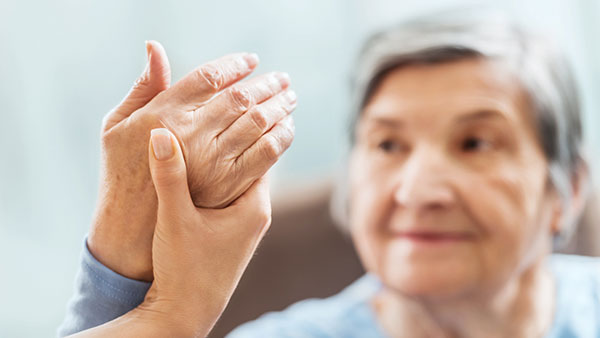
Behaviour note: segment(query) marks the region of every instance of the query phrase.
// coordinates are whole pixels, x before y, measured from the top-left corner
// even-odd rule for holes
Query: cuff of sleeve
[[[89,250],[86,237],[84,243],[84,247],[82,255],[82,262],[81,269],[92,281],[97,290],[106,296],[114,299],[120,302],[136,306],[140,304],[144,299],[147,292],[152,283],[142,281],[134,280],[123,276],[117,273],[105,266],[94,257]]]

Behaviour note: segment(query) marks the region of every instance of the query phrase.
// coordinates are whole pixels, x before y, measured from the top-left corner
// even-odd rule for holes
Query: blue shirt
[[[370,307],[370,301],[382,286],[375,276],[365,275],[337,294],[329,298],[305,300],[292,305],[283,311],[268,313],[251,322],[241,325],[227,336],[232,338],[263,337],[386,337],[384,333],[377,323],[375,316]],[[74,333],[98,325],[116,318],[134,308],[142,302],[150,284],[129,279],[119,275],[104,266],[93,257],[85,245],[80,270],[77,276],[75,293],[68,306],[66,317],[58,332],[60,336]],[[545,338],[600,338],[600,258],[564,255],[551,255],[549,263],[557,285],[556,310],[552,328]]]

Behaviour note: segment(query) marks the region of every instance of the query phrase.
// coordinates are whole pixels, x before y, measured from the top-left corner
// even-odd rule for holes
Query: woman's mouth
[[[394,234],[394,237],[399,239],[406,240],[412,242],[416,244],[444,244],[457,243],[474,240],[474,236],[470,233],[466,232],[438,232],[416,231],[407,231],[403,232],[398,232]]]

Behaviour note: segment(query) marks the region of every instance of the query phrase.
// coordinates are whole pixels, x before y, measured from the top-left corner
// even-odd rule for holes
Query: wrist
[[[152,248],[152,239],[156,218],[156,198],[153,194],[150,198],[139,196],[135,202],[133,198],[126,198],[125,194],[113,194],[101,193],[87,241],[88,249],[93,256],[106,267],[123,276],[132,279],[146,281],[153,281],[151,252]],[[125,207],[129,205],[134,207]]]
[[[149,308],[144,307],[143,304],[138,307],[113,320],[98,326],[77,333],[68,337],[197,337],[198,335],[194,332],[187,330],[171,321],[170,318],[162,313],[158,313]]]
[[[201,307],[191,308],[189,303],[184,299],[177,301],[170,299],[154,298],[150,296],[134,310],[140,318],[144,321],[152,322],[153,327],[158,332],[162,332],[169,336],[182,337],[206,337],[216,322],[219,316],[213,316],[210,312],[202,311]],[[151,288],[149,294],[153,293]]]
[[[126,246],[123,246],[111,239],[102,237],[93,231],[89,233],[86,243],[87,248],[95,260],[108,269],[123,277],[137,281],[150,282],[153,280],[152,269],[147,267],[143,260],[128,252],[130,252]]]

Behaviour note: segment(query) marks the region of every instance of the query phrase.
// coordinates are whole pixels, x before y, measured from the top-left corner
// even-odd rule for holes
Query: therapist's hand
[[[271,209],[268,186],[264,177],[255,182],[242,196],[224,209],[212,209],[196,208],[192,202],[186,179],[186,171],[181,151],[172,135],[165,129],[154,130],[151,140],[150,167],[154,183],[158,196],[158,214],[152,249],[154,273],[154,282],[142,307],[147,306],[172,318],[176,317],[177,326],[198,336],[206,336],[224,309],[259,242],[267,230],[271,220]]]
[[[165,127],[171,130],[180,143],[187,166],[187,178],[193,202],[198,207],[224,208],[245,191],[272,166],[291,143],[293,136],[293,122],[289,114],[295,108],[296,102],[295,94],[289,88],[289,78],[284,73],[268,73],[243,82],[237,82],[253,71],[258,61],[255,55],[244,53],[230,55],[200,66],[170,88],[170,69],[164,49],[156,41],[147,44],[148,66],[125,99],[105,117],[102,130],[102,170],[97,209],[88,239],[89,249],[100,262],[120,274],[130,278],[149,281],[153,279],[151,248],[156,218],[157,201],[149,170],[146,145],[151,129]]]
[[[213,209],[197,208],[192,201],[186,177],[186,167],[181,149],[175,137],[166,129],[154,129],[152,133],[149,152],[152,177],[158,197],[158,212],[152,247],[154,274],[154,281],[143,303],[133,310],[115,320],[75,335],[82,337],[102,337],[109,336],[132,337],[203,337],[207,335],[227,304],[259,242],[270,225],[271,211],[268,185],[264,177],[257,181],[235,201],[224,209]]]

